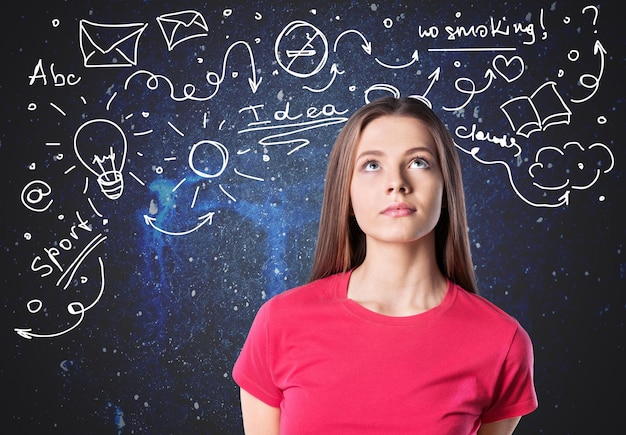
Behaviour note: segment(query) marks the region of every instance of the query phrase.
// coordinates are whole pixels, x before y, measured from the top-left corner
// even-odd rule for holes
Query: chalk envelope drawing
[[[79,23],[79,43],[83,58],[84,66],[88,68],[109,67],[129,67],[137,65],[137,56],[139,40],[148,23],[105,24],[92,22],[82,19]]]
[[[165,14],[157,17],[157,21],[160,27],[166,42],[169,51],[172,51],[175,46],[187,40],[208,35],[208,26],[202,14],[192,9],[183,11]]]

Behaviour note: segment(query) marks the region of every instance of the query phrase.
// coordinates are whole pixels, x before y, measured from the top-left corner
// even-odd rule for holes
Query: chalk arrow
[[[589,95],[584,98],[580,99],[570,99],[571,102],[576,103],[581,103],[588,100],[593,97],[599,88],[600,82],[604,72],[605,60],[605,56],[607,53],[600,41],[596,41],[594,45],[594,55],[598,56],[599,54],[600,60],[600,66],[598,76],[595,76],[591,74],[583,74],[579,77],[579,81],[582,86],[588,89],[594,89]]]
[[[199,217],[198,220],[201,222],[193,228],[185,231],[178,232],[168,231],[160,228],[155,224],[156,218],[144,214],[144,219],[145,223],[161,233],[176,236],[180,236],[189,234],[197,230],[201,227],[206,223],[209,222],[209,226],[212,222],[212,219],[215,212],[210,212],[206,214]]]
[[[353,33],[358,35],[364,42],[361,46],[365,52],[369,55],[371,55],[371,49],[372,45],[371,44],[362,33],[356,30],[352,29],[343,32],[337,37],[334,44],[333,51],[336,52],[337,50],[337,46],[340,39],[344,36],[350,33]]]
[[[330,71],[332,75],[330,82],[324,87],[320,89],[314,89],[306,85],[302,87],[304,89],[313,92],[322,92],[329,88],[332,84],[336,78],[338,74],[340,75],[344,74],[345,71],[339,71],[336,63],[333,63],[333,64]]]

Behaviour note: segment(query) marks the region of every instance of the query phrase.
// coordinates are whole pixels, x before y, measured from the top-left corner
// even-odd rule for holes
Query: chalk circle
[[[33,111],[37,109],[37,107],[36,103],[32,102],[28,104],[27,108],[29,111]]]
[[[37,299],[33,299],[27,303],[27,308],[30,313],[34,314],[41,310],[43,306],[43,304],[41,300]]]
[[[388,29],[392,27],[393,25],[393,20],[390,18],[385,18],[383,21],[383,25]]]
[[[461,62],[458,60],[454,62],[454,66],[457,68],[459,68],[461,66]]]
[[[328,42],[325,35],[317,28],[308,22],[297,20],[290,23],[284,28],[276,39],[274,50],[275,58],[280,66],[287,72],[294,76],[301,78],[306,78],[314,75],[320,71],[324,66],[328,58]]]
[[[567,17],[564,17],[563,22],[564,24],[568,24],[572,21],[571,20],[569,16],[565,16]]]
[[[229,154],[227,148],[222,144],[218,142],[209,140],[205,140],[195,143],[189,152],[189,165],[193,172],[204,178],[214,178],[220,176],[225,169],[228,163]],[[209,169],[208,164],[209,160],[220,160],[221,157],[221,166],[218,162],[219,169],[214,172],[207,172]],[[216,149],[219,153],[218,159],[215,159],[211,152]],[[201,170],[196,167],[198,163],[204,163],[204,168]],[[195,154],[200,152],[203,152],[203,156],[197,155]]]
[[[559,69],[557,74],[559,78],[563,77],[565,73],[562,69]]]
[[[32,237],[31,233],[27,232],[25,233],[24,234],[24,239],[27,240],[31,240],[32,238]]]
[[[60,25],[60,20],[56,18],[52,19],[52,26],[56,28],[57,27]]]
[[[607,119],[606,117],[601,115],[597,119],[598,124],[603,125],[607,123]]]
[[[573,49],[568,52],[568,59],[571,61],[576,61],[578,60],[580,55],[578,50]]]
[[[232,13],[233,12],[232,9],[225,9],[223,12],[223,16],[225,17],[229,17]]]

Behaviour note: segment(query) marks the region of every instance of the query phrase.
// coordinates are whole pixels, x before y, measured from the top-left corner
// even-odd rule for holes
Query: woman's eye
[[[426,160],[419,158],[412,160],[410,167],[423,168],[428,168],[429,166],[428,162]]]
[[[379,165],[377,162],[373,161],[369,161],[364,165],[364,169],[367,171],[374,171],[379,169]]]

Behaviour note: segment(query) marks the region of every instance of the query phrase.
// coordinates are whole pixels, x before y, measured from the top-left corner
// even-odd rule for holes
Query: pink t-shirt
[[[346,297],[350,272],[331,276],[277,295],[260,308],[233,371],[234,379],[240,387],[269,405],[281,409],[280,434],[406,434],[411,433],[445,435],[475,434],[480,424],[528,414],[538,406],[533,383],[533,351],[529,336],[516,320],[488,301],[449,282],[447,292],[441,304],[427,312],[407,317],[391,317],[372,312]]]

